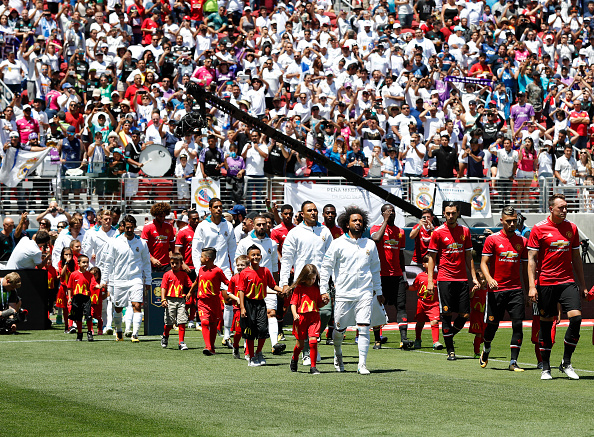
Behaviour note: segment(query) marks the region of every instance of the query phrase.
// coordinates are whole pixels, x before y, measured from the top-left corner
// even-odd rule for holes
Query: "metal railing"
[[[11,103],[14,97],[14,94],[2,80],[0,80],[0,109],[3,110]]]
[[[175,211],[181,211],[190,207],[192,194],[189,183],[183,179],[173,178],[100,178],[87,175],[72,177],[58,175],[54,177],[31,177],[23,181],[15,189],[0,185],[0,211],[3,215],[16,214],[23,211],[33,211],[38,213],[46,209],[50,200],[55,199],[65,208],[70,211],[82,211],[90,206],[96,209],[107,206],[120,206],[123,212],[142,213],[148,212],[152,204],[159,201],[169,202]],[[586,186],[564,187],[558,186],[554,178],[542,178],[538,180],[522,180],[512,181],[493,179],[438,179],[437,182],[489,182],[490,188],[491,210],[497,211],[507,204],[515,206],[520,212],[548,212],[548,198],[554,193],[561,192],[565,194],[569,204],[570,212],[594,212],[594,186]],[[266,210],[265,203],[266,199],[278,203],[284,202],[284,183],[305,181],[318,184],[353,185],[342,177],[325,177],[289,178],[278,177],[268,178],[245,177],[243,192],[235,190],[226,182],[225,178],[220,178],[220,196],[227,208],[236,203],[243,203],[249,211],[261,212]],[[391,180],[390,184],[398,183],[402,189],[402,199],[413,203],[412,183],[416,181],[435,181],[429,178],[414,179],[403,178],[398,181]],[[381,184],[381,179],[372,179],[373,183]]]

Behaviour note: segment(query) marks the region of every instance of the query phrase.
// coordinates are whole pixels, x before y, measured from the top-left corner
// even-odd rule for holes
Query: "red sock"
[[[474,351],[475,354],[480,354],[480,346],[483,341],[483,339],[481,335],[475,335],[475,337],[473,341]]]
[[[431,328],[433,343],[437,343],[439,340],[439,323],[435,323],[437,324],[431,326]]]
[[[265,338],[260,338],[259,340],[258,338],[257,349],[257,353],[261,353],[266,340]]]
[[[217,334],[217,330],[213,329],[210,329],[210,345],[209,349],[214,352],[215,348],[216,338]]]
[[[201,321],[202,331],[203,337],[205,344],[205,348],[211,350],[212,350],[211,340],[210,329],[209,323],[207,319]]]
[[[186,324],[180,324],[178,325],[179,331],[178,330],[179,339],[179,343],[183,343],[184,341]]]
[[[77,332],[80,334],[82,334],[82,320],[78,320],[76,321],[77,325]]]
[[[97,318],[97,324],[98,332],[102,332],[103,330],[103,321],[100,317],[98,320]]]
[[[535,345],[535,353],[538,363],[542,362],[543,361],[542,356],[540,350],[540,346],[537,342]]]
[[[317,352],[318,342],[317,344],[317,339],[311,339],[309,340],[310,352],[310,357],[311,367],[316,367]]]
[[[415,327],[415,336],[416,340],[421,340],[422,332],[422,331],[424,327],[424,323],[417,323]]]
[[[87,329],[89,332],[93,332],[93,324],[92,320],[88,320],[90,321],[87,321]]]
[[[292,360],[297,361],[299,360],[299,356],[303,349],[304,348],[300,348],[296,345],[295,345],[293,353]]]
[[[239,348],[239,344],[241,337],[241,333],[234,333],[233,340],[233,347],[235,348]]]
[[[171,329],[172,329],[172,326],[166,325],[164,325],[164,331],[163,335],[166,337],[168,337]]]
[[[196,315],[196,308],[193,304],[191,307],[190,305],[190,311],[189,320],[194,320]]]
[[[254,357],[254,340],[252,339],[246,339],[245,344],[246,342],[246,352],[250,359]]]

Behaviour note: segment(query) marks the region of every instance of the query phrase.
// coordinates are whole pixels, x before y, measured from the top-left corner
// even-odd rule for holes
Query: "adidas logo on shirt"
[[[499,248],[504,248],[503,244],[501,244],[500,243]]]

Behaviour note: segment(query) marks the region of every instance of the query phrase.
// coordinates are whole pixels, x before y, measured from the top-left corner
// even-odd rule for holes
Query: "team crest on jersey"
[[[463,233],[460,237],[460,239],[463,243],[465,240],[465,236]]]
[[[570,239],[574,236],[573,235],[572,231],[567,231],[565,235]]]
[[[269,248],[268,251],[269,254],[271,254],[271,248]]]
[[[228,236],[228,232],[226,230],[224,233],[225,238],[226,237]]]
[[[449,306],[444,306],[443,309],[444,312],[447,312],[449,308],[447,307]]]
[[[339,322],[336,322],[336,327],[338,328],[342,327],[341,326]]]
[[[168,234],[169,234],[170,230],[169,229],[165,229],[165,233]]]
[[[541,309],[540,312],[541,316],[544,316],[545,314],[545,313],[544,309]]]
[[[326,238],[327,237],[323,236],[321,237],[324,242],[325,242]]]
[[[490,316],[488,317],[489,321],[494,321],[494,316]]]
[[[370,250],[366,250],[366,255],[369,256],[370,254]]]
[[[137,246],[136,251],[137,252],[139,252],[139,248]]]
[[[519,252],[521,251],[522,247],[522,245],[521,244],[517,244],[515,247],[515,249]]]

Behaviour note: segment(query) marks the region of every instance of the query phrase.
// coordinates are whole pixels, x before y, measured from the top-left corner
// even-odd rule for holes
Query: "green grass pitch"
[[[500,329],[495,339],[488,367],[482,370],[472,355],[472,337],[466,330],[455,337],[459,361],[446,362],[445,352],[433,352],[429,330],[423,332],[423,348],[416,351],[398,351],[399,333],[386,330],[389,341],[382,350],[370,350],[368,360],[371,376],[356,375],[358,355],[353,332],[349,332],[343,349],[347,374],[336,373],[332,364],[332,346],[319,345],[323,359],[318,367],[322,373],[318,376],[308,375],[308,368],[300,365],[297,375],[289,371],[290,351],[281,356],[271,356],[268,341],[265,350],[268,366],[249,369],[245,360],[233,360],[230,350],[218,348],[216,356],[208,357],[202,355],[203,342],[200,332],[190,331],[185,339],[190,351],[177,351],[177,334],[172,330],[169,349],[162,350],[158,337],[141,337],[141,343],[115,342],[111,336],[97,336],[95,343],[74,342],[75,336],[64,334],[58,328],[47,331],[31,331],[15,336],[0,337],[3,360],[0,409],[3,419],[2,434],[24,436],[184,436],[188,435],[229,436],[271,435],[304,436],[393,436],[474,436],[593,435],[594,361],[591,327],[584,327],[573,362],[581,381],[570,381],[555,368],[552,372],[554,381],[540,381],[529,330],[525,330],[525,344],[518,360],[527,371],[520,373],[508,372],[510,329]],[[560,328],[552,356],[552,365],[558,365],[562,355],[564,328]],[[294,347],[293,337],[287,334],[287,352]]]

